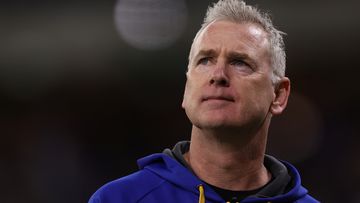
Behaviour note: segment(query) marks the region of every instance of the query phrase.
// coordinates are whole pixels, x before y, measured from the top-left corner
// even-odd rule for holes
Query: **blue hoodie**
[[[188,169],[180,163],[175,158],[163,153],[157,153],[138,160],[140,170],[134,173],[106,184],[93,194],[88,203],[171,203],[226,203],[211,187],[197,177]],[[287,169],[291,177],[292,186],[283,194],[277,195],[273,197],[268,197],[250,196],[240,201],[243,203],[253,203],[257,202],[272,203],[278,202],[285,203],[316,203],[317,201],[307,194],[308,192],[305,188],[301,186],[300,176],[296,169],[290,164],[283,162]],[[269,159],[269,156],[265,157]]]

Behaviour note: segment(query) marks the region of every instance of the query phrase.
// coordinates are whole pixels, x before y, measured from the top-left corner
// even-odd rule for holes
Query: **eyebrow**
[[[254,68],[257,68],[257,64],[255,60],[247,54],[246,53],[230,52],[227,56],[229,60],[239,59],[244,61]]]
[[[240,59],[246,61],[251,64],[253,65],[257,65],[256,64],[255,60],[251,58],[248,54],[244,53],[242,53],[231,51],[231,52],[227,54],[227,58],[230,60],[236,59]],[[194,57],[195,62],[197,60],[198,60],[199,57],[206,56],[215,56],[217,55],[217,51],[213,49],[203,49],[205,50],[200,50]]]
[[[234,58],[247,59],[252,60],[250,56],[248,54],[244,53],[234,52],[233,51],[227,54],[228,59],[229,58]],[[217,51],[216,51],[213,49],[207,49],[205,50],[200,50],[194,57],[194,58],[198,58],[200,56],[213,56],[217,55]]]
[[[250,60],[252,61],[251,57],[247,54],[243,53],[234,52],[230,52],[227,56],[228,58],[233,59],[245,59]]]
[[[216,51],[213,49],[209,49],[205,50],[200,50],[194,57],[194,59],[196,59],[200,56],[214,56],[216,55]]]

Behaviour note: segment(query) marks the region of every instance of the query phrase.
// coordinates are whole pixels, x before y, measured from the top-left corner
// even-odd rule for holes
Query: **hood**
[[[301,184],[301,178],[299,173],[295,167],[289,163],[284,161],[280,162],[285,165],[291,178],[291,182],[289,186],[288,187],[287,191],[282,194],[277,195],[273,197],[261,197],[261,195],[250,196],[242,201],[243,203],[262,202],[294,202],[300,199],[301,199],[308,194],[308,191]],[[265,159],[271,157],[269,158],[276,159],[272,157],[267,155],[266,155]]]
[[[138,160],[138,166],[142,169],[148,170],[152,172],[171,183],[185,190],[196,194],[200,199],[203,194],[199,191],[203,190],[207,199],[218,202],[223,202],[222,198],[213,191],[211,187],[208,186],[202,181],[193,174],[186,168],[174,159],[166,154],[161,153],[157,153],[143,158]]]
[[[165,180],[185,190],[198,195],[200,200],[201,195],[205,195],[207,200],[211,200],[217,202],[223,202],[224,200],[209,186],[204,182],[195,176],[191,171],[181,164],[175,159],[167,154],[162,153],[158,153],[139,159],[138,164],[141,169],[148,170]],[[301,181],[300,176],[298,172],[295,167],[290,164],[286,162],[282,162],[286,167],[291,178],[291,184],[289,188],[285,193],[278,195],[274,197],[267,197],[259,195],[259,194],[248,197],[242,201],[243,203],[264,202],[270,201],[273,202],[293,202],[300,199],[305,196],[306,196],[308,191],[303,187],[301,185]],[[200,194],[202,189],[204,194]],[[272,160],[276,158],[271,157]]]

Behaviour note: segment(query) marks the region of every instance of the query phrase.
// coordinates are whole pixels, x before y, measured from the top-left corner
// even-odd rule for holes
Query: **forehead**
[[[232,51],[241,52],[249,52],[245,54],[260,55],[267,54],[269,50],[269,46],[268,35],[259,25],[252,23],[238,23],[227,21],[216,21],[209,24],[198,36],[195,40],[193,50],[194,54],[201,50],[212,49],[216,50],[223,49],[227,49]]]

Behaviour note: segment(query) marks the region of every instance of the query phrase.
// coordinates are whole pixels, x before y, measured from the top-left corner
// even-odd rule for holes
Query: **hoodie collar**
[[[218,194],[214,192],[212,188],[210,187],[204,182],[197,177],[185,167],[173,158],[163,153],[158,153],[139,159],[138,161],[138,165],[140,169],[148,170],[156,174],[167,181],[177,186],[195,194],[200,197],[201,193],[200,187],[204,191],[207,199],[212,200],[216,202],[223,202],[222,198]]]
[[[166,148],[163,153],[154,154],[138,160],[139,169],[146,169],[151,171],[170,182],[196,194],[199,195],[199,185],[203,185],[205,192],[207,198],[217,201],[222,201],[222,199],[219,195],[215,193],[213,189],[204,182],[194,175],[190,167],[185,160],[183,156],[189,149],[190,141],[183,141],[176,144],[172,150]],[[265,167],[270,171],[273,177],[271,182],[257,193],[243,200],[243,202],[253,202],[259,199],[269,201],[279,200],[280,201],[289,201],[293,199],[296,199],[307,194],[307,190],[301,186],[300,175],[294,166],[286,162],[280,161],[273,157],[265,154],[264,163]]]

